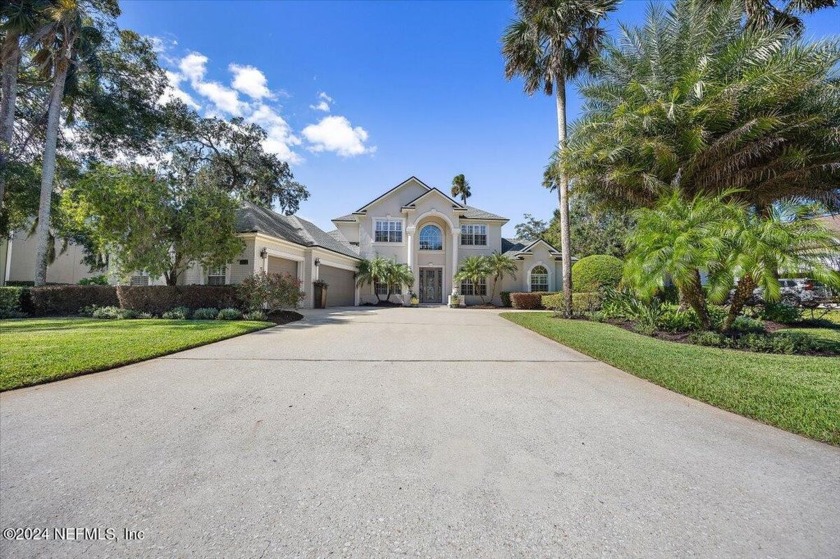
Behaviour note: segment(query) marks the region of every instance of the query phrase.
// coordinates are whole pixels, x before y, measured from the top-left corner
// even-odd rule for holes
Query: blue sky
[[[269,148],[291,162],[296,178],[310,189],[311,196],[298,213],[327,230],[334,229],[329,219],[350,212],[411,175],[447,192],[453,176],[464,172],[473,187],[469,204],[511,218],[503,233],[510,236],[525,212],[547,220],[556,206],[556,196],[541,187],[542,171],[556,141],[556,120],[553,100],[543,95],[525,96],[519,81],[505,81],[499,39],[514,10],[511,1],[389,2],[153,1],[123,0],[120,25],[156,38],[175,89],[171,91],[208,114],[227,116],[238,114],[263,125],[270,132]],[[838,32],[836,9],[806,17],[807,36],[821,37]],[[606,25],[613,31],[617,22],[638,23],[643,19],[647,1],[625,0]],[[573,120],[580,109],[575,90],[570,91],[569,117]]]

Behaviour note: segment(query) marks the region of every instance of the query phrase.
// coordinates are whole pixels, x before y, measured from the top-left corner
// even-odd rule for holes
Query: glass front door
[[[420,303],[442,303],[442,268],[420,268],[419,288],[420,294]]]

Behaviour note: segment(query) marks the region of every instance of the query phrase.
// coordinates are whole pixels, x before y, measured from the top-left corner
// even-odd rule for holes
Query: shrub
[[[0,318],[19,318],[25,316],[23,299],[28,296],[28,288],[20,287],[0,287]]]
[[[795,306],[780,302],[766,302],[761,308],[759,315],[761,319],[785,324],[795,323],[801,319],[801,310]]]
[[[161,315],[163,319],[167,319],[180,320],[188,319],[190,315],[190,309],[184,306],[180,306],[171,309],[165,312]]]
[[[824,343],[807,334],[795,332],[762,333],[756,332],[747,333],[739,336],[729,336],[715,332],[699,332],[689,336],[689,341],[699,345],[743,350],[757,352],[783,354],[799,354],[829,349]]]
[[[500,294],[501,302],[503,307],[508,307],[508,308],[512,306],[511,297],[511,292],[505,291],[501,291]]]
[[[217,320],[239,320],[243,318],[243,314],[240,310],[233,308],[224,308],[219,311],[217,316]]]
[[[732,326],[733,331],[744,333],[762,333],[766,331],[762,321],[744,316],[738,316],[735,320]]]
[[[219,286],[185,285],[187,286],[118,286],[116,290],[119,300],[119,304],[124,308],[130,308],[156,315],[160,315],[176,307],[185,307],[192,309],[215,307],[216,308],[240,308],[243,304],[236,287],[231,285]]]
[[[269,312],[286,309],[296,309],[305,296],[301,289],[301,280],[289,274],[270,274],[261,272],[245,279],[238,287],[238,293],[248,310],[265,310]]]
[[[93,306],[101,307],[112,306],[116,307],[120,305],[115,286],[85,285],[63,285],[61,286],[50,286],[33,288],[29,289],[34,315],[63,315],[78,314],[82,308]]]
[[[267,321],[267,314],[260,310],[255,310],[244,314],[243,317],[245,320],[258,321]]]
[[[572,316],[582,316],[590,314],[600,310],[603,299],[601,293],[572,293]],[[565,307],[565,305],[562,293],[542,295],[541,300],[542,307],[555,310],[556,313],[562,313]]]
[[[198,308],[193,313],[193,319],[198,320],[215,320],[219,314],[219,310],[215,308]]]
[[[572,266],[572,282],[573,290],[577,292],[594,292],[607,287],[617,287],[622,278],[623,270],[623,262],[614,256],[604,255],[591,255],[581,259]]]
[[[542,295],[539,293],[529,293],[525,292],[523,293],[511,293],[510,296],[513,308],[524,310],[538,309],[541,308],[541,301]]]
[[[107,306],[103,307],[96,307],[91,313],[91,317],[98,319],[125,319],[150,318],[150,316],[145,316],[132,309],[124,309],[114,306]]]
[[[84,278],[79,281],[77,285],[108,285],[107,275],[99,275],[88,278]]]
[[[662,311],[657,324],[657,328],[664,331],[673,332],[686,332],[698,330],[700,326],[696,313],[693,309],[681,310],[677,305],[671,304],[666,304],[662,306]]]

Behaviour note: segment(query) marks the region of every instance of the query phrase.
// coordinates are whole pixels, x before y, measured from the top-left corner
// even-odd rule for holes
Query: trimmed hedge
[[[501,291],[503,292],[500,292],[501,303],[503,307],[510,307],[512,306],[511,297],[511,292],[505,291]]]
[[[29,289],[32,301],[33,313],[37,315],[69,315],[78,314],[81,309],[94,305],[98,307],[119,306],[116,288],[112,286],[88,285],[84,286],[76,285],[64,285],[60,286],[48,286]]]
[[[583,314],[600,310],[603,300],[603,296],[599,293],[595,292],[579,293],[576,292],[572,294],[572,315],[579,316]],[[557,294],[543,295],[541,301],[542,306],[548,309],[560,311],[564,309],[565,305],[562,292]]]
[[[524,292],[522,293],[511,293],[510,296],[513,308],[525,310],[538,309],[542,307],[541,299],[543,295],[538,292],[532,293]]]
[[[581,259],[572,266],[572,282],[573,290],[577,292],[594,292],[607,287],[617,287],[622,278],[623,270],[623,262],[614,256],[604,255],[591,255]]]
[[[14,318],[25,314],[27,310],[31,311],[31,302],[29,299],[29,288],[21,287],[0,287],[0,318]]]
[[[184,286],[117,286],[116,291],[120,307],[128,309],[159,315],[177,307],[185,307],[192,310],[203,308],[244,308],[243,301],[238,293],[237,286],[232,285],[218,286],[188,285]]]

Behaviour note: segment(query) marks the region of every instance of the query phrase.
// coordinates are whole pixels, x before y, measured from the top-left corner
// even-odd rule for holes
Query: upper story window
[[[207,281],[207,285],[225,285],[226,279],[226,266],[222,266],[218,267],[208,269]]]
[[[438,251],[443,250],[443,239],[441,229],[434,225],[426,225],[421,230],[419,237],[419,250]]]
[[[375,222],[375,230],[374,241],[384,243],[399,243],[403,242],[402,220],[378,219]]]
[[[470,246],[487,246],[487,225],[461,225],[461,245]]]
[[[548,284],[548,271],[544,266],[538,265],[531,270],[530,279],[530,290],[533,292],[545,292],[549,291]]]

